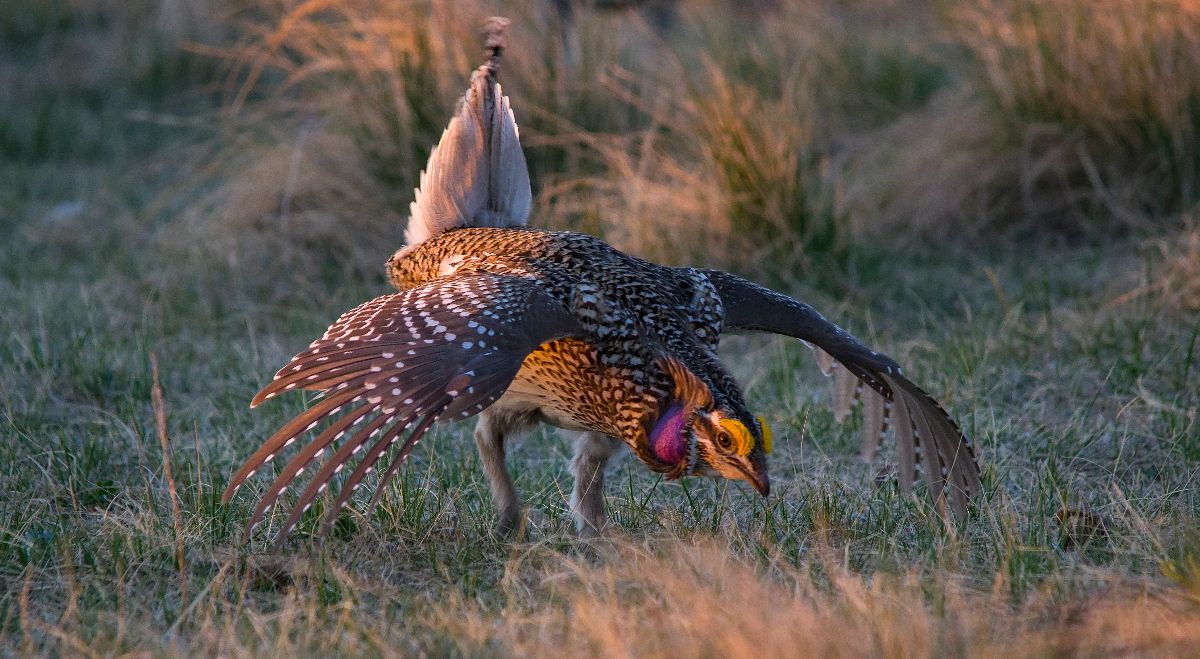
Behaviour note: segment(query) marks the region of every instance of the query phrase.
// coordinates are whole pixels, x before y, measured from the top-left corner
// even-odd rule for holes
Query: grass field
[[[0,650],[4,654],[388,655],[1189,656],[1200,648],[1200,220],[1200,81],[1200,13],[1191,1],[1106,0],[1102,19],[1082,15],[1088,0],[966,2],[794,3],[732,18],[721,2],[686,4],[671,30],[658,34],[638,12],[579,12],[565,42],[548,3],[221,2],[17,0],[0,8],[0,158]],[[266,555],[266,528],[247,545],[240,536],[262,478],[226,506],[219,502],[227,477],[258,442],[306,405],[299,395],[248,410],[251,395],[344,309],[386,291],[381,264],[400,243],[414,179],[479,57],[475,25],[495,11],[517,19],[503,73],[535,176],[536,224],[595,232],[635,254],[733,268],[796,294],[896,359],[949,409],[980,448],[986,495],[964,524],[948,528],[922,498],[900,498],[889,452],[871,466],[859,459],[857,424],[834,424],[826,383],[798,341],[731,336],[722,354],[776,434],[769,499],[727,482],[663,482],[630,457],[611,468],[607,498],[613,532],[596,544],[575,541],[569,516],[568,436],[548,429],[527,436],[509,456],[530,524],[516,541],[493,536],[494,515],[467,424],[442,426],[422,445],[368,517],[360,500],[323,543],[312,536],[316,509],[283,555]],[[153,360],[158,363],[171,479],[155,417]]]

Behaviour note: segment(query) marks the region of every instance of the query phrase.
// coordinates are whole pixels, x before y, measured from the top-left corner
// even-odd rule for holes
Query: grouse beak
[[[764,473],[753,477],[749,480],[761,496],[765,497],[769,495],[770,489],[770,484],[768,475]]]
[[[750,483],[761,496],[765,497],[769,495],[770,489],[770,482],[769,477],[765,469],[757,470],[752,466],[748,468],[739,464],[739,469],[743,475],[745,480]]]

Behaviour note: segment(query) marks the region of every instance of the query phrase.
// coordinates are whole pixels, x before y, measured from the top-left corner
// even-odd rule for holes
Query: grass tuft
[[[1025,0],[998,0],[977,4],[952,4],[948,11],[951,33],[972,57],[972,85],[986,101],[993,130],[1006,137],[1023,162],[1021,212],[1045,218],[1064,213],[1084,224],[1097,215],[1135,224],[1146,217],[1187,211],[1200,197],[1200,82],[1190,73],[1200,66],[1200,11],[1187,0],[1106,0],[1100,3],[1070,0],[1048,3]]]

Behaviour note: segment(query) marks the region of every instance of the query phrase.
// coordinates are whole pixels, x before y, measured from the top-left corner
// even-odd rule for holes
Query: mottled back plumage
[[[664,398],[676,386],[660,363],[659,355],[670,355],[709,386],[716,402],[737,413],[743,423],[752,428],[756,421],[746,408],[740,389],[715,355],[715,344],[722,327],[721,304],[715,289],[693,270],[666,267],[621,253],[597,238],[582,234],[522,228],[500,230],[471,228],[444,232],[413,250],[400,253],[389,262],[389,276],[396,287],[404,289],[441,278],[482,271],[529,277],[551,297],[571,309],[590,339],[592,351],[589,357],[614,381],[607,386],[610,393],[604,427],[582,423],[582,416],[593,412],[578,406],[556,411],[566,417],[575,416],[579,427],[620,437],[631,436],[630,426],[653,423]],[[545,360],[538,353],[528,356],[531,364]],[[649,462],[653,468],[669,469]]]

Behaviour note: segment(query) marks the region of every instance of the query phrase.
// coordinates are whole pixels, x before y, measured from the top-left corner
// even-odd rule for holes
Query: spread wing
[[[921,464],[935,502],[947,497],[959,519],[965,515],[968,500],[982,491],[980,472],[971,443],[937,401],[904,376],[898,364],[889,357],[872,350],[809,306],[784,295],[725,272],[704,270],[721,297],[725,312],[724,329],[771,332],[801,339],[812,347],[823,372],[835,378],[834,404],[837,421],[844,420],[857,400],[862,400],[864,408],[864,456],[871,458],[890,425],[894,427],[900,463],[899,484],[906,495],[911,493],[916,467]]]
[[[279,371],[272,382],[254,397],[252,407],[292,389],[320,390],[323,394],[314,405],[271,436],[232,477],[222,499],[227,502],[239,486],[282,450],[322,424],[326,425],[287,463],[263,497],[247,527],[248,534],[292,482],[339,441],[335,454],[324,462],[296,502],[275,544],[280,545],[312,502],[351,460],[362,453],[355,470],[345,481],[324,520],[326,529],[385,452],[407,434],[375,491],[372,506],[392,476],[430,426],[439,419],[463,418],[481,411],[501,396],[514,378],[527,354],[544,342],[581,333],[569,311],[529,280],[511,276],[475,273],[437,279],[422,286],[371,300],[342,315],[325,333]]]

